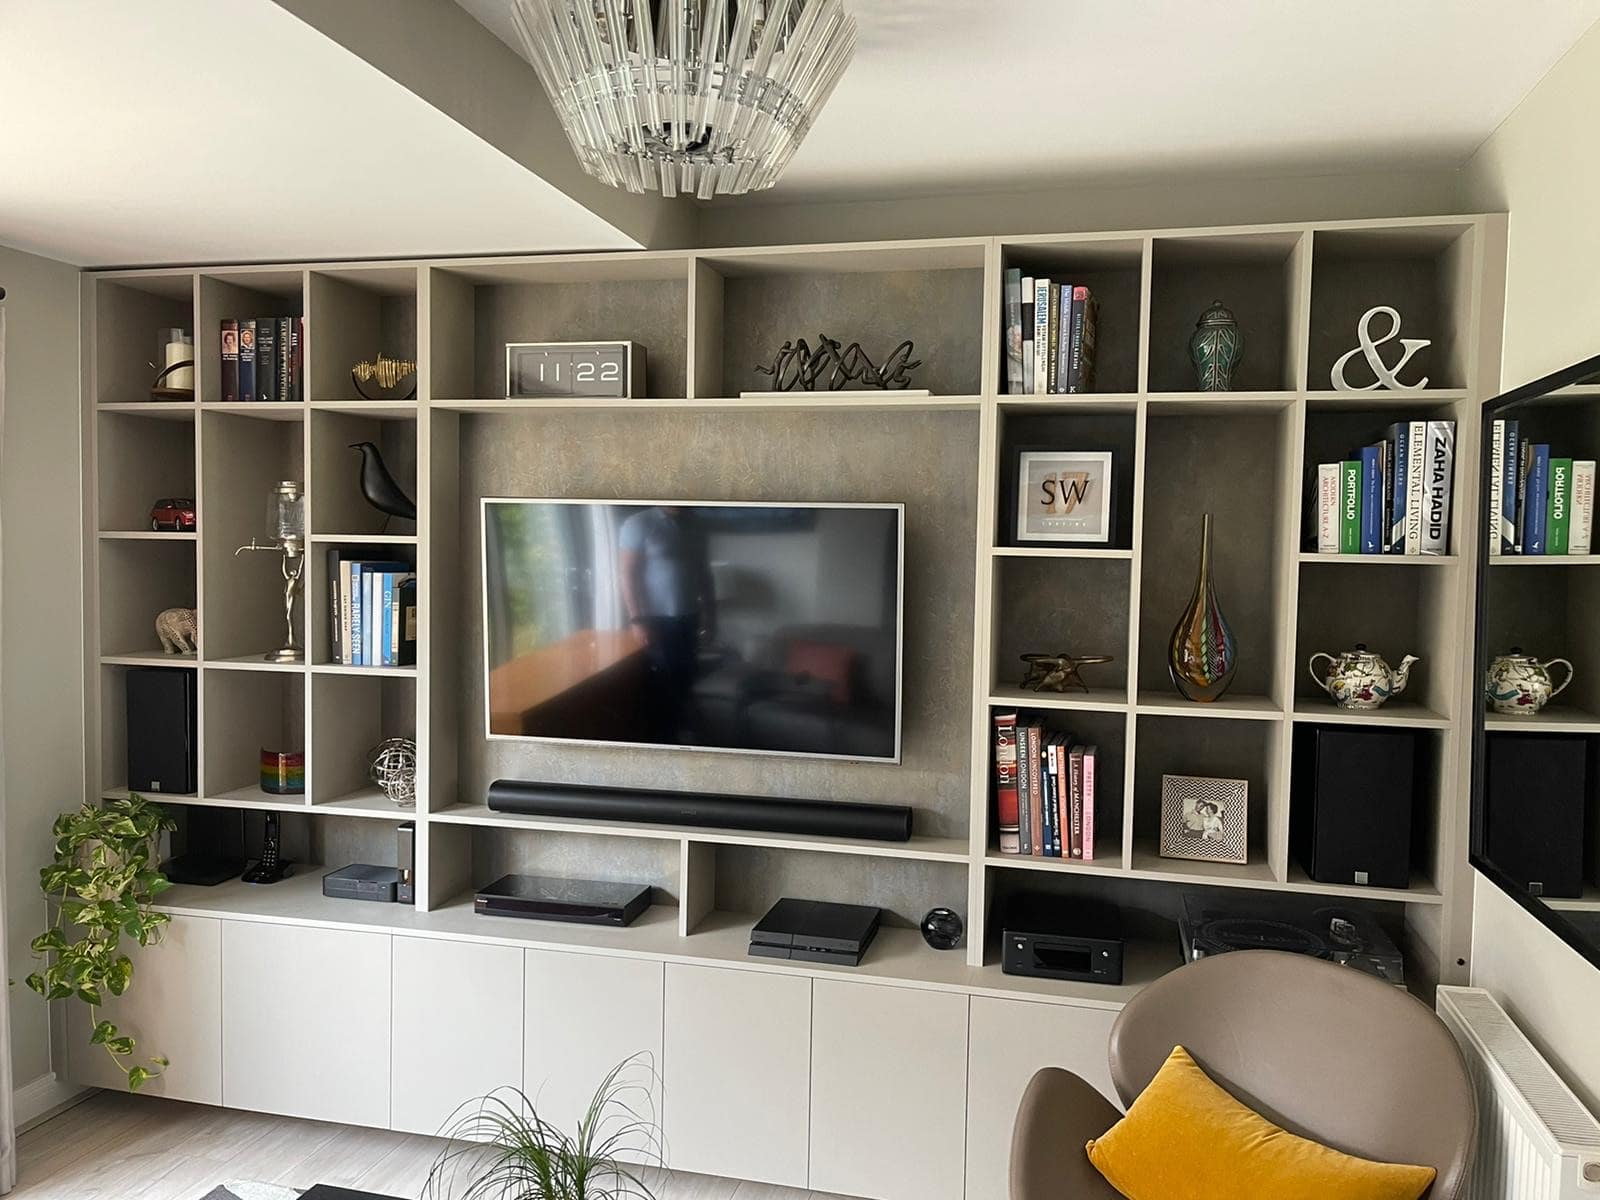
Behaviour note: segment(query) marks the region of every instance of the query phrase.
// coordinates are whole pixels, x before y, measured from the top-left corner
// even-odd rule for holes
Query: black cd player
[[[1120,984],[1123,978],[1124,944],[1119,913],[1110,906],[1067,897],[1018,896],[1005,906],[1001,971],[1007,974],[1069,981]]]

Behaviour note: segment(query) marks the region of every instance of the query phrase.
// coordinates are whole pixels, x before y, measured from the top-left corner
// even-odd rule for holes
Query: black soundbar
[[[487,806],[494,811],[550,817],[692,825],[720,828],[902,842],[910,840],[912,811],[908,806],[825,802],[764,797],[681,793],[657,790],[539,783],[515,780],[496,780],[488,787]]]

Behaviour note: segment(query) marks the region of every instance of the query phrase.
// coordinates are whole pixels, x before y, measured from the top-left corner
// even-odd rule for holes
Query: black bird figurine
[[[385,465],[378,447],[369,440],[350,444],[350,448],[361,451],[363,459],[360,475],[360,486],[364,498],[377,509],[391,516],[412,520],[416,518],[415,502],[407,496]]]

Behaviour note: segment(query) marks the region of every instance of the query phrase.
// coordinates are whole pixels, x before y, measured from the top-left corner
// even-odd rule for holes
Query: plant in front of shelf
[[[106,997],[126,994],[134,975],[133,962],[121,949],[124,935],[146,947],[158,941],[170,917],[151,908],[156,897],[172,885],[157,867],[159,836],[176,825],[163,809],[136,793],[98,805],[90,803],[58,817],[53,826],[54,856],[40,872],[40,885],[54,912],[52,925],[30,943],[34,954],[46,958],[46,966],[26,978],[28,987],[48,1000],[77,998],[89,1006],[92,1021],[91,1044],[104,1046],[133,1091],[163,1072],[169,1061],[154,1055],[144,1063],[133,1062],[136,1040],[99,1014]]]
[[[464,1200],[655,1200],[637,1165],[625,1165],[618,1156],[626,1155],[632,1164],[655,1168],[662,1163],[661,1140],[654,1110],[655,1071],[648,1055],[635,1055],[610,1069],[573,1131],[568,1133],[540,1115],[533,1100],[516,1088],[504,1087],[463,1105],[442,1134],[452,1141],[431,1167],[423,1195]]]

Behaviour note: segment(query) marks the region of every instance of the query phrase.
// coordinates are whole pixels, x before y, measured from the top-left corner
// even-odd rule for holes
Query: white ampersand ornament
[[[1399,338],[1404,351],[1392,368],[1386,366],[1377,347],[1398,337],[1402,319],[1395,308],[1388,306],[1377,306],[1367,311],[1361,319],[1358,329],[1359,345],[1343,354],[1335,363],[1331,372],[1331,382],[1334,389],[1342,391],[1365,391],[1383,388],[1397,389],[1427,387],[1428,378],[1424,377],[1414,385],[1401,384],[1397,378],[1398,374],[1418,351],[1432,344],[1430,339]],[[1362,354],[1375,376],[1373,383],[1358,387],[1350,384],[1344,378],[1345,367],[1356,354]],[[1377,314],[1385,314],[1391,321],[1391,328],[1382,337],[1372,338],[1370,331],[1371,322]]]

